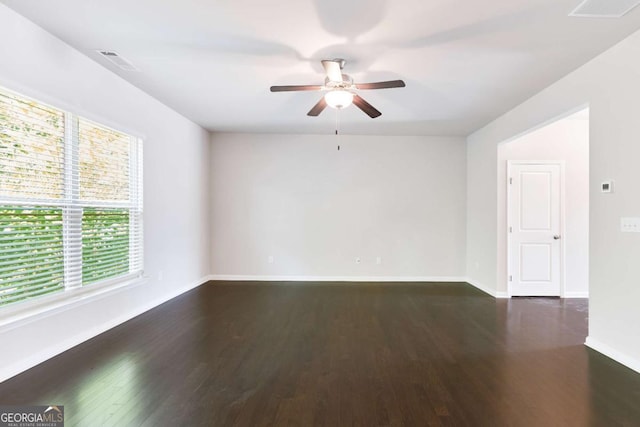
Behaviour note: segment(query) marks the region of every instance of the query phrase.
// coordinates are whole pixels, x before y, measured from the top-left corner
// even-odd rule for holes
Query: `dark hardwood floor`
[[[0,405],[25,404],[65,404],[66,426],[262,426],[273,425],[378,426],[640,426],[640,375],[585,347],[587,300],[531,299],[495,300],[466,284],[261,284],[221,282],[206,284],[1,384]]]

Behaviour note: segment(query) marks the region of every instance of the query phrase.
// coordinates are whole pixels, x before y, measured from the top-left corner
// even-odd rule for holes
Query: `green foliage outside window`
[[[61,290],[63,289],[63,246],[62,209],[8,207],[0,207],[0,252],[4,255],[0,263],[0,305]]]
[[[116,277],[127,273],[129,269],[129,211],[122,209],[107,209],[85,208],[82,219],[82,257],[83,261],[82,274],[83,285],[92,283],[112,277]]]

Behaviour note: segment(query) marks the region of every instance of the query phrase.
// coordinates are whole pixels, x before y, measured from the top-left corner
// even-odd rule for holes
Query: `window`
[[[4,90],[0,89],[0,306],[70,289],[134,277],[142,273],[142,141],[137,138]]]

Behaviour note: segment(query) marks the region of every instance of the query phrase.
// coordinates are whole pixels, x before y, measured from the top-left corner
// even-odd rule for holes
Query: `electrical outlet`
[[[382,259],[379,255],[377,258],[376,256],[376,264],[379,265],[382,263]]]
[[[273,255],[269,255],[268,258],[268,262],[269,264],[273,264],[274,262],[274,257]]]
[[[361,258],[360,257],[356,257],[355,259],[355,263],[358,264],[362,263],[361,262]]]

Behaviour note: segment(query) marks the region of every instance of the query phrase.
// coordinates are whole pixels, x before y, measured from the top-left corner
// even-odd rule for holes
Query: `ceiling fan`
[[[318,102],[306,115],[317,117],[327,106],[337,109],[342,109],[347,107],[353,103],[371,118],[379,117],[382,113],[375,108],[356,93],[357,90],[385,89],[388,88],[405,87],[405,83],[401,80],[397,80],[369,83],[356,84],[350,76],[341,72],[347,62],[343,59],[321,60],[321,62],[326,72],[325,85],[305,85],[271,86],[270,91],[275,92],[302,91],[326,91],[326,94]]]

